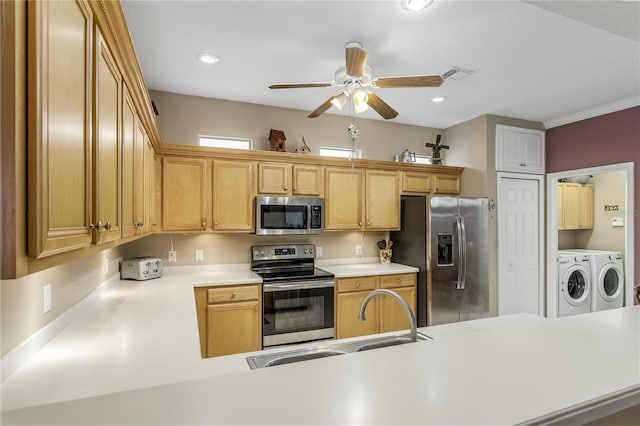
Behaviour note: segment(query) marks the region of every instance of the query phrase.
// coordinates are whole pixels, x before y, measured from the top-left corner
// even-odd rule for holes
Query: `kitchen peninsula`
[[[411,424],[511,424],[532,421],[561,410],[578,424],[640,404],[640,310],[637,306],[551,320],[525,314],[421,328],[434,340],[250,371],[244,354],[205,359],[200,358],[193,292],[194,285],[257,281],[245,264],[209,267],[168,267],[163,278],[147,282],[115,281],[92,306],[2,384],[2,424]],[[347,273],[348,265],[335,268]]]

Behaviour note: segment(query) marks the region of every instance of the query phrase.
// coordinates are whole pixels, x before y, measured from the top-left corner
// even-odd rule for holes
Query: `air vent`
[[[445,79],[460,80],[473,73],[474,71],[473,70],[461,68],[462,67],[453,66],[451,69],[442,74],[443,79]]]

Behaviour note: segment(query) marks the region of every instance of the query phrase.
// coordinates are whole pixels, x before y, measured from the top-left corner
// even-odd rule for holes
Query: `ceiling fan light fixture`
[[[214,64],[219,62],[220,58],[217,56],[213,54],[205,52],[204,52],[197,54],[197,58],[203,63],[208,64]]]
[[[356,113],[361,113],[367,111],[369,107],[367,101],[368,103],[368,96],[367,92],[359,88],[353,91],[353,99],[354,109]]]
[[[340,111],[342,111],[348,100],[348,95],[344,92],[334,96],[331,100],[330,103]]]
[[[404,9],[415,12],[419,11],[427,7],[433,3],[433,0],[401,0],[401,5]]]

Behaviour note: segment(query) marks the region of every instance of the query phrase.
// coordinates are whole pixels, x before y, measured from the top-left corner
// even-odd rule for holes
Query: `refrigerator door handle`
[[[463,255],[464,257],[463,248],[463,235],[462,231],[463,227],[460,216],[455,214],[455,220],[457,236],[458,254],[458,265],[456,287],[458,290],[462,289],[463,279]]]
[[[466,229],[465,225],[464,216],[459,216],[459,220],[461,232],[462,239],[460,245],[462,246],[461,249],[462,256],[460,264],[460,268],[462,271],[461,275],[462,277],[460,287],[464,291],[466,282],[466,276],[467,252]]]

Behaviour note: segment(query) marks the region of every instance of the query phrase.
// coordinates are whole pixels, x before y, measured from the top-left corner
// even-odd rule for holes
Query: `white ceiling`
[[[378,89],[376,93],[400,113],[394,122],[439,128],[446,128],[484,114],[495,114],[544,122],[549,126],[582,112],[612,105],[640,105],[640,1],[469,1],[437,0],[425,10],[414,14],[402,9],[399,1],[125,1],[123,7],[146,82],[149,89],[311,111],[338,91],[334,88],[269,90],[270,83],[331,82],[336,69],[344,64],[344,43],[359,40],[369,52],[368,61],[375,77],[410,75],[442,74],[453,66],[473,69],[475,73],[461,80],[446,80],[440,88]],[[221,63],[207,66],[196,60],[196,54],[205,50],[221,57]],[[434,104],[428,100],[435,95],[448,96],[446,103]],[[370,110],[362,117],[379,119]],[[333,107],[326,113],[338,113]]]

